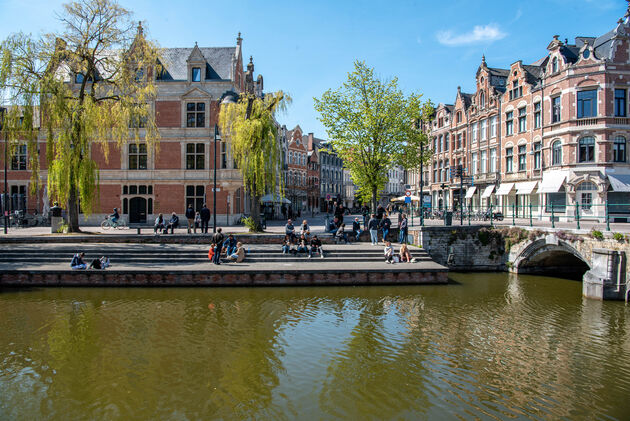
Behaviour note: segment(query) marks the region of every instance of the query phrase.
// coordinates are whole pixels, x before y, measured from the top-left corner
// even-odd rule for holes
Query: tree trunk
[[[71,233],[76,232],[80,232],[79,223],[78,201],[77,198],[76,189],[73,187],[71,187],[69,193],[68,201],[67,206],[67,214],[68,232]]]
[[[250,227],[250,231],[255,232],[262,232],[263,230],[261,225],[260,212],[261,207],[260,204],[260,196],[254,195],[250,195],[250,207],[251,217],[254,222],[254,227],[253,231]]]

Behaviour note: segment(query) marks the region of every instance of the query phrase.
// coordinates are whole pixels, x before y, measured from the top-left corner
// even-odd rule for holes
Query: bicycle
[[[107,216],[103,222],[102,220],[101,227],[102,229],[107,230],[110,228],[118,229],[122,229],[127,227],[126,221],[122,218],[119,218],[118,221],[114,222]]]

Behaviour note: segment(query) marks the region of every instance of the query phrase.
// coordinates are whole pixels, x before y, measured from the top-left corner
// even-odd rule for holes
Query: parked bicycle
[[[111,220],[109,216],[106,216],[104,221],[102,221],[101,226],[102,229],[107,230],[111,228],[118,229],[122,229],[127,227],[126,221],[122,218],[120,218],[115,222]]]

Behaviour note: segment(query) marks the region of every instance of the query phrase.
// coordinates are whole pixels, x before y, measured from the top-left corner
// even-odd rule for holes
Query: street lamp
[[[217,211],[216,202],[217,178],[217,142],[222,141],[219,133],[218,124],[215,123],[214,138],[214,164],[213,187],[213,233],[216,233],[217,224],[216,219],[216,209]]]
[[[4,132],[5,136],[4,137],[4,194],[2,202],[2,211],[4,218],[4,233],[8,235],[8,208],[7,204],[8,194],[7,168],[8,150],[8,144],[6,132],[3,131],[4,127],[3,122],[5,114],[7,110],[4,108],[0,107],[0,132]]]

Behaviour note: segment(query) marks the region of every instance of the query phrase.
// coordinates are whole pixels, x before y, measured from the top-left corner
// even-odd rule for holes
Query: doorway
[[[129,223],[145,223],[147,219],[147,200],[142,197],[132,197],[129,202]]]

